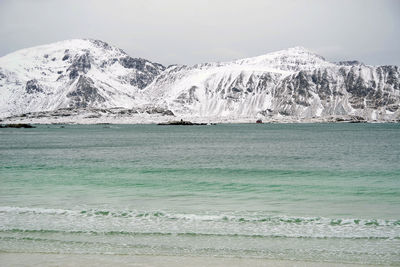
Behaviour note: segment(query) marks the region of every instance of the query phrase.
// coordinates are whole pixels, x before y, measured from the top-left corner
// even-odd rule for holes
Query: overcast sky
[[[133,57],[141,57],[164,64],[192,64],[210,61],[223,61],[259,55],[295,46],[303,46],[333,61],[356,59],[368,64],[391,64],[400,65],[400,0],[281,0],[277,1],[255,0],[99,0],[0,0],[0,56],[19,49],[74,38],[90,38],[99,39],[121,48]]]

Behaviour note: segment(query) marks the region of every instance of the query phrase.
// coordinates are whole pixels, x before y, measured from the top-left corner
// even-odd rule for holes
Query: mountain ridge
[[[216,121],[238,121],[257,119],[280,121],[306,121],[318,118],[322,121],[329,117],[334,118],[354,116],[370,121],[398,121],[400,117],[400,71],[398,66],[372,66],[363,64],[357,61],[329,62],[322,57],[302,47],[296,47],[278,51],[259,56],[224,62],[201,63],[192,66],[178,65],[165,66],[142,58],[133,58],[120,49],[98,40],[86,39],[75,39],[19,50],[0,58],[0,117],[17,117],[21,114],[47,112],[64,109],[94,110],[116,108],[140,111],[158,110],[157,115],[168,114],[164,119],[168,119],[173,114],[178,117]],[[114,117],[117,123],[119,117]]]

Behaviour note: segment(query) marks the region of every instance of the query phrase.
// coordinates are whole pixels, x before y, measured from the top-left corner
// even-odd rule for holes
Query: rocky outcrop
[[[75,56],[75,57],[71,65],[67,70],[68,73],[69,71],[69,77],[71,80],[76,78],[81,74],[85,74],[90,70],[91,66],[89,54],[91,52],[87,51],[83,54],[79,55]]]
[[[22,123],[18,123],[16,124],[3,124],[5,125],[0,124],[0,128],[34,128],[36,127],[29,124]]]
[[[36,93],[43,92],[43,90],[36,79],[33,79],[26,82],[26,84],[25,89],[28,94],[32,94]]]
[[[76,108],[84,108],[105,102],[106,100],[99,92],[97,88],[95,87],[92,79],[88,77],[81,75],[76,84],[76,89],[66,95],[70,98],[69,107]]]
[[[188,121],[181,120],[179,121],[171,121],[164,123],[158,123],[158,125],[181,125],[185,126],[202,125],[207,125],[207,123],[195,123]]]
[[[130,79],[130,84],[139,88],[142,89],[144,88],[152,82],[156,76],[160,74],[165,68],[165,67],[160,64],[155,63],[151,63],[150,61],[144,59],[138,58],[133,58],[129,56],[120,57],[119,61],[122,66],[129,69],[133,69],[137,70],[136,76]]]

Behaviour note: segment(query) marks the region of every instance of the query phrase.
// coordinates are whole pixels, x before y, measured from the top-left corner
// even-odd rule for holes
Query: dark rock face
[[[337,63],[338,65],[347,66],[360,65],[364,64],[356,60],[352,60],[350,61],[341,61]]]
[[[10,124],[0,125],[0,128],[35,128],[35,127],[29,124],[21,123],[17,123],[19,124]]]
[[[76,78],[81,74],[86,74],[91,67],[89,53],[87,50],[87,52],[81,55],[76,57],[73,61],[71,66],[66,70],[70,72],[69,75],[69,76],[71,80]]]
[[[146,113],[151,114],[160,114],[166,116],[175,116],[173,112],[170,110],[159,107],[153,107],[155,108],[150,108],[145,110]]]
[[[1,72],[0,73],[0,80],[3,79],[7,78],[6,77],[6,75]]]
[[[265,88],[270,84],[274,84],[275,82],[273,77],[272,77],[270,73],[264,73],[266,74],[262,74],[260,77],[258,84],[253,84],[249,85],[253,90],[251,91],[259,92]]]
[[[345,78],[345,82],[346,90],[354,96],[354,97],[359,98],[367,96],[369,91],[374,90],[371,88],[367,88],[367,87],[362,78],[352,69],[347,75]]]
[[[294,76],[292,82],[289,86],[293,91],[293,94],[294,102],[299,105],[306,106],[310,106],[310,104],[308,101],[311,97],[310,91],[311,89],[310,76],[306,73],[302,71],[301,71],[296,75]]]
[[[193,86],[188,90],[187,94],[186,92],[185,92],[179,95],[177,99],[176,98],[176,102],[180,103],[184,103],[191,104],[197,101],[199,101],[195,93],[198,88],[199,87]]]
[[[215,93],[219,94],[222,99],[226,99],[230,102],[237,102],[249,95],[253,95],[265,91],[270,85],[274,84],[274,77],[269,73],[256,74],[252,74],[248,78],[245,73],[242,73],[237,77],[230,75],[225,78],[220,80],[214,89],[214,85],[208,86],[207,89],[208,93],[211,94]],[[190,90],[187,92],[190,93]]]
[[[131,85],[138,87],[139,89],[143,89],[149,84],[153,81],[154,77],[154,76],[146,74],[147,73],[137,73],[135,78],[133,78],[129,81]]]
[[[43,90],[40,86],[37,80],[35,79],[27,81],[25,88],[26,92],[29,94],[37,93],[42,92],[43,92]]]
[[[328,70],[321,71],[323,70],[315,70],[311,76],[311,80],[314,85],[315,83],[317,93],[321,99],[322,100],[326,100],[332,97],[332,95],[337,95],[338,93],[336,90],[336,84],[334,80],[330,77],[327,71]]]
[[[67,95],[71,100],[69,107],[74,108],[84,108],[92,106],[95,103],[101,103],[106,101],[104,97],[99,94],[98,89],[94,85],[93,80],[89,78],[82,75],[80,76],[76,86],[75,90],[67,94]]]
[[[144,88],[154,80],[156,76],[160,74],[165,68],[162,64],[152,63],[144,59],[138,58],[133,58],[129,56],[126,56],[119,59],[120,64],[125,68],[137,70],[136,76],[130,80],[130,84],[139,88],[142,89]]]
[[[166,110],[161,114],[168,116],[175,116],[175,114],[170,110]]]
[[[182,125],[186,126],[199,125],[208,125],[205,123],[192,123],[194,122],[179,120],[181,121],[172,121],[165,123],[160,123],[157,125]]]
[[[144,108],[134,108],[130,109],[118,107],[110,108],[96,108],[94,104],[92,107],[80,107],[78,108],[72,105],[70,107],[64,108],[48,111],[30,112],[7,117],[7,119],[14,119],[19,120],[28,118],[29,119],[38,119],[45,118],[50,120],[68,117],[74,117],[79,116],[85,119],[91,119],[108,118],[112,117],[113,119],[118,118],[128,118],[132,116],[138,116],[138,114],[146,113],[149,114],[156,114],[160,116],[174,116],[173,112],[167,109],[155,106],[148,106]],[[29,124],[18,123],[18,124],[0,124],[0,128],[31,128]]]
[[[310,92],[313,85],[311,81],[311,74],[300,70],[300,72],[294,74],[289,76],[282,80],[282,84],[276,89],[273,95],[276,100],[280,103],[279,113],[286,116],[291,115],[295,112],[294,107],[295,104],[307,107],[310,106],[309,100],[310,101],[312,97]]]
[[[64,55],[62,59],[62,61],[65,61],[69,59],[70,58],[69,49],[65,49],[67,50],[64,50]]]
[[[112,50],[112,46],[105,42],[100,40],[90,40],[90,42],[94,44],[96,46],[100,48],[102,48],[106,50]]]
[[[399,70],[397,66],[383,66],[377,68],[378,80],[369,79],[364,73],[369,73],[374,77],[373,70],[368,67],[361,67],[357,65],[350,68],[339,68],[339,71],[332,72],[327,69],[317,69],[312,72],[307,72],[301,71],[288,77],[283,80],[282,85],[277,88],[277,92],[274,96],[283,100],[281,105],[288,105],[297,104],[305,106],[309,106],[312,98],[311,92],[316,93],[322,101],[330,101],[342,96],[347,92],[350,96],[348,100],[351,106],[355,109],[361,109],[370,108],[375,109],[387,106],[387,110],[394,112],[399,109],[398,100],[393,90],[400,90],[399,80]],[[282,115],[293,115],[287,108]]]
[[[118,59],[117,58],[114,58],[110,59],[102,61],[102,63],[100,65],[101,68],[103,69],[114,64],[114,63],[118,61]]]
[[[379,68],[378,66],[378,71],[383,74],[383,75],[386,79],[387,84],[392,85],[395,90],[400,90],[400,70],[398,66],[380,66]]]
[[[358,109],[383,107],[389,105],[392,111],[397,110],[399,106],[392,105],[396,103],[396,96],[390,91],[395,90],[399,90],[399,69],[395,66],[383,66],[377,68],[378,78],[377,82],[374,80],[366,80],[362,77],[357,68],[352,68],[345,78],[345,87],[347,92],[352,93],[349,101],[353,108]]]
[[[160,64],[155,63],[151,63],[151,62],[144,59],[138,58],[133,58],[129,56],[127,56],[119,59],[120,62],[123,67],[132,69],[136,69],[145,72],[149,72],[155,75],[159,74],[160,70],[164,70],[166,68]]]

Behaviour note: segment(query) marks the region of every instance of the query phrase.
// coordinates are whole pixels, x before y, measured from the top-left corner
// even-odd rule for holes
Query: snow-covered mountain
[[[20,50],[0,58],[0,114],[4,116],[41,111],[49,111],[64,108],[82,108],[93,107],[100,108],[123,107],[131,108],[131,107],[145,104],[141,89],[145,88],[158,75],[166,68],[160,64],[153,63],[144,59],[130,57],[122,50],[111,46],[104,42],[96,40],[83,40],[79,39],[59,42],[52,44]]]
[[[374,67],[355,62],[332,63],[317,55],[301,47],[296,47],[290,49],[252,58],[217,64],[202,64],[191,67],[174,66],[167,69],[156,78],[145,90],[159,105],[172,110],[177,114],[189,114],[202,117],[289,117],[302,119],[317,117],[355,115],[370,120],[389,120],[399,118],[400,96],[400,72],[398,66],[386,66]]]
[[[257,118],[276,121],[339,120],[353,116],[361,120],[396,121],[400,120],[400,69],[396,66],[369,66],[356,61],[333,63],[301,47],[292,48],[256,57],[221,63],[206,63],[193,66],[170,66],[166,68],[160,64],[141,59],[131,57],[119,49],[97,40],[72,40],[21,50],[0,58],[0,117],[26,113],[52,111],[62,109],[96,113],[92,117],[98,118],[106,114],[115,114],[115,112],[103,112],[118,107],[128,109],[119,113],[129,116],[133,114],[137,117],[144,113],[168,115],[197,120],[214,121],[252,121]],[[118,121],[118,115],[114,119]]]

